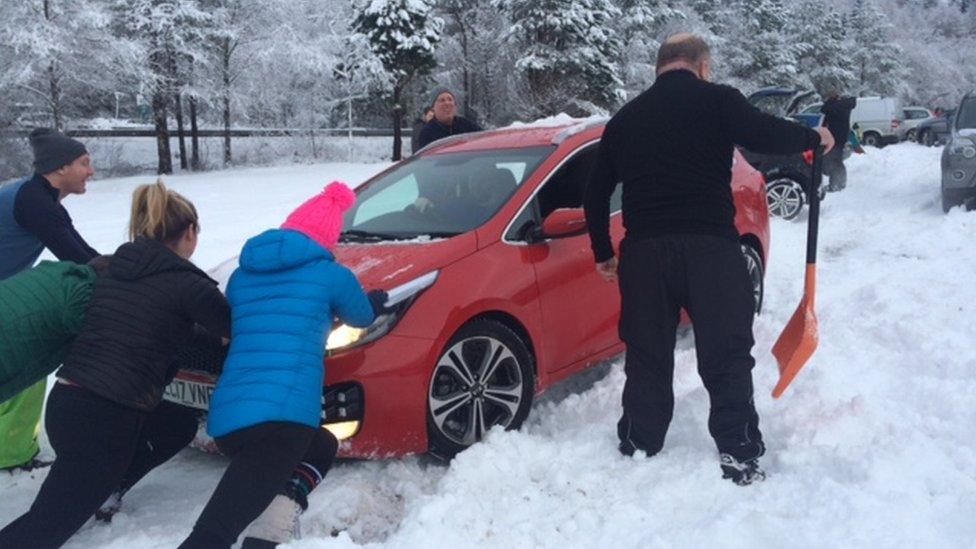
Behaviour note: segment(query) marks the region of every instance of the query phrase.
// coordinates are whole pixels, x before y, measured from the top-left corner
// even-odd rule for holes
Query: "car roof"
[[[430,143],[416,154],[442,154],[469,151],[507,149],[558,145],[568,138],[581,132],[604,127],[608,118],[591,118],[589,119],[574,119],[549,125],[529,125],[511,126],[498,129],[456,135]]]

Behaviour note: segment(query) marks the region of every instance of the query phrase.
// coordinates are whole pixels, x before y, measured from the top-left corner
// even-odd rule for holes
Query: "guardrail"
[[[272,137],[307,136],[311,135],[320,136],[333,136],[344,137],[350,134],[350,128],[324,128],[314,129],[292,128],[231,128],[230,137]],[[153,128],[134,128],[88,129],[70,129],[65,132],[67,136],[88,138],[111,137],[155,137],[156,133]],[[351,132],[353,137],[393,137],[393,128],[353,128]],[[198,130],[197,135],[202,138],[223,137],[226,132],[222,129],[207,128]],[[0,130],[0,135],[7,137],[27,137],[31,130],[27,129],[5,130]],[[412,128],[402,128],[403,136],[409,136]],[[176,138],[179,134],[173,130],[169,130],[169,138]],[[185,130],[184,135],[188,137],[192,134]]]

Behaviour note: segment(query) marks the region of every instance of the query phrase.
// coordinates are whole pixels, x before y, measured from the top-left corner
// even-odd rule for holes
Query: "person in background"
[[[450,89],[442,87],[436,89],[432,96],[431,107],[434,112],[434,117],[421,129],[417,145],[418,150],[435,141],[454,135],[480,131],[483,129],[477,124],[457,114],[457,108],[455,95]]]
[[[378,315],[387,313],[385,292],[373,291],[367,297],[353,273],[337,261],[333,253],[343,225],[342,213],[354,204],[355,194],[342,183],[333,182],[290,214],[281,228],[269,230],[247,241],[241,253],[239,267],[231,276],[227,290],[232,312],[232,344],[211,400],[208,431],[221,451],[232,460],[182,548],[218,549],[231,547],[250,523],[242,549],[259,549],[291,541],[297,535],[299,515],[307,508],[308,494],[323,480],[337,452],[338,440],[320,425],[324,365],[324,346],[335,318],[352,327],[368,327]]]
[[[178,348],[206,340],[217,346],[230,335],[229,305],[214,281],[189,261],[197,246],[200,224],[195,206],[160,182],[138,187],[133,196],[129,243],[123,244],[107,260],[105,271],[96,278],[86,318],[58,375],[48,401],[45,425],[57,457],[29,510],[0,531],[0,547],[7,549],[43,549],[61,547],[113,493],[124,492],[155,467],[168,460],[191,441],[198,427],[193,411],[162,400],[163,390],[175,375],[172,358]]]
[[[820,111],[825,115],[824,124],[829,130],[838,146],[824,156],[822,163],[823,173],[829,177],[829,183],[828,190],[833,191],[840,191],[846,187],[847,173],[844,164],[844,150],[843,144],[848,141],[851,130],[851,113],[856,105],[856,97],[840,97],[838,86],[832,85],[824,93],[825,100]]]
[[[411,153],[414,154],[421,148],[419,145],[421,132],[427,123],[428,123],[434,118],[434,111],[433,107],[427,107],[421,116],[414,121],[411,140]]]
[[[38,128],[31,132],[29,139],[34,157],[32,177],[0,186],[0,280],[4,280],[32,267],[46,247],[60,260],[84,264],[99,255],[77,232],[68,213],[61,203],[68,195],[85,193],[88,180],[94,175],[90,156],[82,143],[50,129]],[[38,460],[39,447],[37,439],[47,380],[43,379],[0,405],[0,470],[30,469],[50,465],[50,461]]]

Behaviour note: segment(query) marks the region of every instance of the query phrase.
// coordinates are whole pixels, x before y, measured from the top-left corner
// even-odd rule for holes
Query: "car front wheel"
[[[802,210],[805,202],[804,193],[801,185],[792,179],[786,178],[780,178],[767,183],[766,188],[767,202],[769,213],[774,216],[789,220],[796,218]]]
[[[868,133],[864,135],[863,142],[864,146],[880,147],[881,141],[880,136],[874,133]]]
[[[528,415],[534,393],[535,377],[532,356],[523,340],[505,324],[489,319],[479,319],[466,324],[452,337],[435,365],[429,385],[427,406],[429,449],[431,454],[444,459],[451,459],[458,453],[481,440],[492,427],[499,426],[505,429],[517,429]]]

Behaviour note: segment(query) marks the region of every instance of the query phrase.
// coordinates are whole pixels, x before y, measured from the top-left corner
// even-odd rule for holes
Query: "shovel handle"
[[[811,265],[816,263],[817,241],[819,221],[820,201],[819,191],[822,184],[823,175],[822,171],[823,157],[823,147],[818,145],[814,150],[812,166],[812,176],[810,186],[807,191],[809,208],[807,245],[807,253],[806,264]]]

